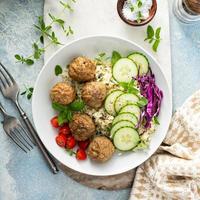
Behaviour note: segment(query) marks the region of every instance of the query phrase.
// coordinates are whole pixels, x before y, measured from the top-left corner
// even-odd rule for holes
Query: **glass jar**
[[[182,22],[186,24],[191,24],[200,22],[200,0],[174,0],[173,7],[173,11],[176,17]]]

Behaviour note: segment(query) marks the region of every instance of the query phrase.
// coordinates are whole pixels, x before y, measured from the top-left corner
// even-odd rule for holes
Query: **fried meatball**
[[[74,114],[73,117],[72,121],[69,124],[70,129],[72,133],[77,141],[83,141],[89,138],[94,135],[96,130],[95,125],[92,119],[92,118],[85,114]]]
[[[89,59],[85,57],[77,57],[70,63],[68,72],[70,77],[74,80],[79,82],[83,82],[90,81],[95,79],[96,70],[96,66],[94,62],[93,62]]]
[[[75,90],[72,86],[68,84],[63,82],[60,82],[53,86],[53,87],[50,92],[50,96],[53,102],[60,103],[58,104],[66,105],[70,103],[75,100],[76,95]]]
[[[100,82],[89,82],[85,84],[82,89],[82,98],[85,103],[89,106],[93,108],[97,109],[101,107],[106,96],[107,91],[106,90],[106,85],[104,83]]]
[[[110,159],[112,156],[115,150],[114,146],[110,140],[107,137],[103,136],[98,136],[93,139],[93,140],[90,144],[88,148],[88,155],[89,155],[91,159],[96,160],[94,161],[104,162]]]

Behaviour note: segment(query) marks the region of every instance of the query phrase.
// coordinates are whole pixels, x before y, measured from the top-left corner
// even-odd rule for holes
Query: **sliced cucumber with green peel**
[[[135,52],[131,54],[127,57],[130,59],[135,62],[137,66],[139,71],[139,75],[143,75],[148,73],[149,69],[149,63],[147,58],[146,57],[146,56],[139,52]]]
[[[128,112],[133,113],[139,120],[141,111],[140,109],[137,105],[133,104],[129,104],[127,105],[126,105],[120,109],[119,113],[126,113]]]
[[[125,93],[127,94],[122,94],[116,98],[115,102],[114,103],[114,107],[116,112],[118,113],[121,109],[122,108],[126,105],[130,104],[134,104],[138,102],[139,100],[139,99],[135,94],[129,93]]]
[[[138,74],[138,70],[137,66],[131,59],[127,58],[120,58],[114,65],[112,71],[113,78],[118,82],[125,82],[129,83],[132,79],[132,78],[137,76]]]
[[[116,98],[122,94],[124,93],[120,90],[113,90],[106,98],[104,105],[106,112],[111,115],[115,116],[116,114],[114,106],[114,101],[115,103]]]
[[[114,119],[112,123],[113,126],[120,121],[124,120],[129,121],[134,125],[136,126],[138,122],[138,120],[136,116],[134,114],[130,113],[123,113],[118,115],[114,118]]]
[[[138,132],[134,129],[130,127],[125,127],[118,129],[114,135],[113,142],[115,147],[119,150],[123,151],[127,151],[131,150],[135,147],[137,146],[140,141],[140,138]]]
[[[134,124],[129,121],[123,120],[121,121],[120,121],[113,126],[112,127],[110,131],[110,136],[112,139],[114,135],[117,130],[123,127],[130,127],[135,128],[135,125],[132,125]]]

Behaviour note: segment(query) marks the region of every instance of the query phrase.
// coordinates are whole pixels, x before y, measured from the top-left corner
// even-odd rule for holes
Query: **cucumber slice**
[[[130,127],[134,128],[136,126],[134,125],[133,124],[133,123],[129,121],[123,120],[124,121],[120,121],[113,126],[112,127],[110,131],[110,136],[112,139],[114,135],[117,130],[123,127]]]
[[[128,151],[132,149],[137,146],[140,140],[140,138],[138,132],[134,129],[130,127],[123,127],[116,131],[116,133],[114,135],[113,141],[116,148],[122,151]]]
[[[120,109],[119,113],[126,113],[128,112],[133,113],[139,120],[141,111],[140,109],[137,105],[133,104],[129,104],[127,105],[126,105]]]
[[[113,67],[112,72],[113,78],[118,82],[129,82],[133,79],[132,78],[137,76],[138,74],[138,69],[136,64],[131,60],[127,58],[122,58],[118,60]]]
[[[139,70],[139,74],[140,76],[148,73],[149,69],[149,63],[147,58],[146,57],[146,56],[139,52],[135,52],[131,54],[127,57],[130,59],[134,61],[137,65]]]
[[[134,114],[130,113],[124,113],[120,114],[114,118],[113,122],[112,123],[113,126],[120,121],[124,120],[129,121],[134,125],[136,126],[138,122],[138,120],[136,116]]]
[[[121,95],[117,97],[116,101],[114,103],[114,107],[116,112],[118,113],[122,107],[124,107],[126,105],[130,104],[134,104],[139,101],[139,98],[135,95],[131,93],[127,93],[125,94],[121,94]]]
[[[111,115],[115,116],[116,114],[114,107],[114,103],[117,97],[121,95],[122,94],[124,93],[120,90],[113,90],[106,98],[104,105],[106,112]]]

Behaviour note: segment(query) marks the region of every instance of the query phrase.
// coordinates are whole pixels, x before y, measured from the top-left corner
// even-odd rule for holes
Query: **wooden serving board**
[[[74,12],[70,14],[66,14],[61,18],[65,18],[68,23],[72,26],[74,31],[74,35],[69,37],[64,36],[58,27],[53,27],[55,32],[59,38],[62,43],[66,44],[70,42],[75,39],[86,36],[93,35],[106,35],[119,36],[132,41],[140,45],[153,55],[157,59],[161,65],[163,71],[166,76],[169,83],[171,86],[171,61],[170,44],[169,21],[169,9],[167,0],[157,0],[158,7],[156,15],[154,19],[150,23],[154,28],[161,27],[161,36],[162,40],[157,53],[153,52],[148,42],[144,42],[145,35],[146,31],[146,26],[140,27],[133,27],[128,25],[121,21],[117,13],[117,0],[78,0],[74,7]],[[114,190],[127,188],[131,187],[134,178],[135,170],[128,171],[128,172],[113,176],[99,177],[95,176],[91,176],[79,173],[60,164],[60,168],[70,177],[80,183],[94,188],[101,189]],[[62,9],[57,1],[49,0],[45,0],[44,11],[44,18],[46,23],[49,23],[49,19],[48,14],[50,10],[57,17]],[[49,47],[45,52],[44,59],[45,63],[49,57],[57,50],[57,47]]]

